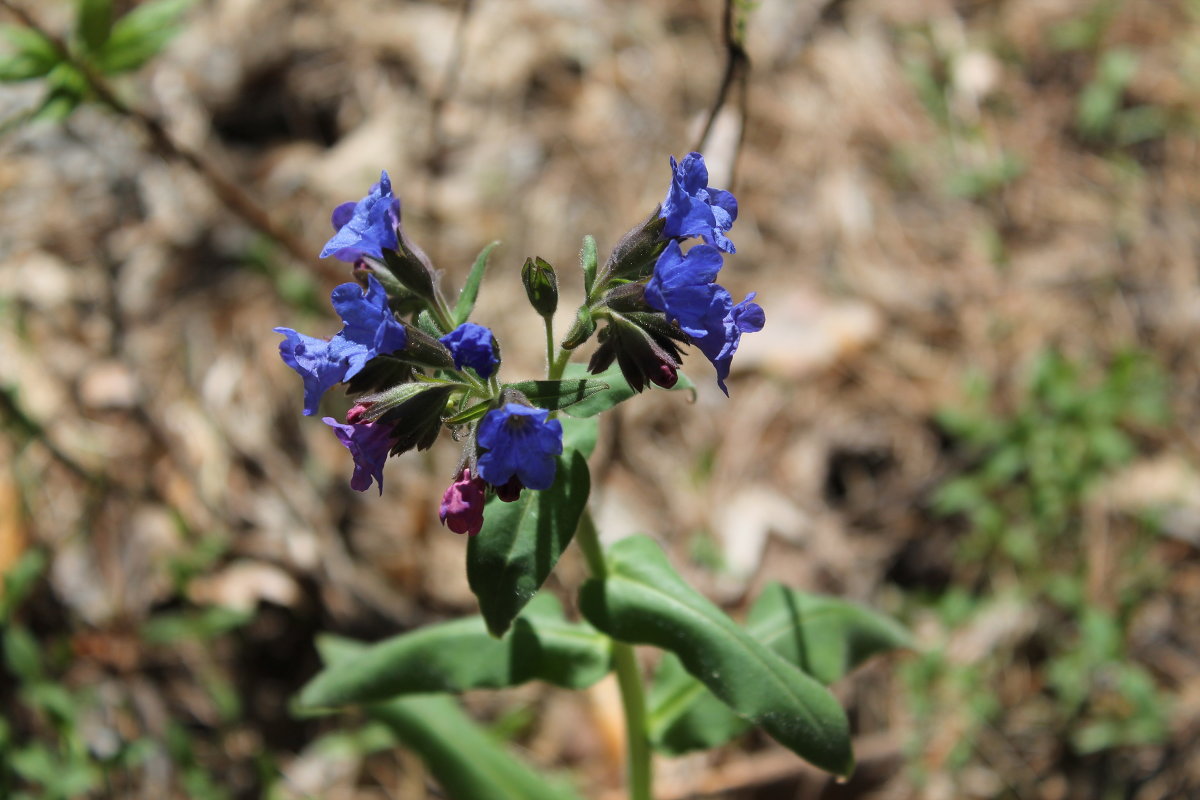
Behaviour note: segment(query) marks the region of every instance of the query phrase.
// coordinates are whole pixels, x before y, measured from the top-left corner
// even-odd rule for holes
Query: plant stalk
[[[647,733],[646,707],[641,675],[633,648],[630,644],[613,640],[613,661],[622,700],[626,727],[628,788],[630,800],[652,800],[652,762],[650,745]],[[605,578],[607,571],[602,549],[590,510],[585,509],[575,535],[592,575],[597,578]]]
[[[551,314],[543,317],[546,336],[547,370],[549,379],[554,379],[551,373],[553,369],[555,357],[555,349],[553,333],[553,323]]]

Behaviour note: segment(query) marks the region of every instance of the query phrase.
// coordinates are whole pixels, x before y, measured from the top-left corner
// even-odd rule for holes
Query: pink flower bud
[[[454,481],[447,489],[443,496],[439,511],[439,517],[442,523],[455,533],[466,533],[473,536],[479,533],[482,527],[486,483],[480,477],[471,478],[469,469],[464,469],[459,480]]]

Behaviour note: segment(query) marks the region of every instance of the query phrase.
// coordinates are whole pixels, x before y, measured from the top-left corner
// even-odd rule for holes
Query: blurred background
[[[401,0],[210,0],[176,4],[178,30],[156,55],[112,68],[109,99],[68,74],[0,85],[0,552],[4,661],[0,669],[0,795],[54,798],[420,798],[441,796],[416,759],[355,717],[294,719],[288,699],[320,667],[313,638],[324,631],[370,640],[476,611],[463,571],[464,539],[438,526],[437,503],[459,455],[452,441],[389,462],[382,497],[350,491],[351,459],[324,424],[301,416],[301,381],[279,361],[277,324],[324,336],[338,328],[327,294],[349,275],[342,263],[317,261],[334,204],[359,198],[386,168],[403,203],[404,225],[456,291],[480,247],[499,238],[475,317],[501,338],[509,380],[542,371],[542,330],[519,285],[520,263],[538,254],[560,269],[564,321],[581,294],[573,269],[582,234],[596,235],[602,255],[666,193],[670,156],[703,149],[716,186],[736,192],[741,208],[723,278],[737,299],[756,289],[768,326],[743,340],[726,401],[703,358],[687,361],[699,396],[651,391],[606,416],[593,466],[594,499],[605,538],[649,531],[666,544],[679,571],[736,617],[767,580],[853,599],[897,617],[915,633],[920,651],[876,660],[834,687],[849,709],[861,765],[851,782],[839,786],[762,736],[659,764],[659,798],[1159,798],[1200,796],[1200,445],[1194,341],[1200,331],[1199,4],[1193,0],[733,0],[405,2]],[[621,797],[620,705],[613,686],[580,694],[534,686],[467,697],[471,712],[541,768],[570,775],[590,798]],[[0,22],[76,37],[72,2],[5,0]],[[569,604],[585,568],[572,550],[546,586]]]

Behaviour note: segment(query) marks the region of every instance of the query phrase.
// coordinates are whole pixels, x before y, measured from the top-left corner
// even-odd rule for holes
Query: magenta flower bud
[[[482,529],[486,482],[480,477],[471,478],[469,469],[463,469],[459,479],[451,483],[443,495],[439,511],[439,517],[442,523],[455,533],[464,533],[474,536]]]
[[[655,367],[647,371],[647,377],[653,383],[665,389],[671,389],[678,381],[678,369],[674,364],[666,360],[662,360]]]
[[[357,403],[348,410],[346,416],[347,423],[352,424],[359,424],[363,422],[363,417],[369,410],[371,403]]]

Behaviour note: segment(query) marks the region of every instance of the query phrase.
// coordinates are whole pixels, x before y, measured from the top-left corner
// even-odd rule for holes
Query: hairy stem
[[[646,707],[641,674],[632,645],[613,640],[613,661],[621,695],[626,725],[628,789],[630,800],[652,800],[652,763],[650,746],[647,734]],[[593,577],[603,578],[607,571],[602,549],[590,510],[585,510],[575,535]]]
[[[550,380],[560,380],[573,351],[570,350],[560,349],[555,359],[551,362],[548,376]]]
[[[549,379],[556,379],[550,374],[553,368],[555,356],[552,317],[549,315],[543,317],[546,337],[547,370]]]

